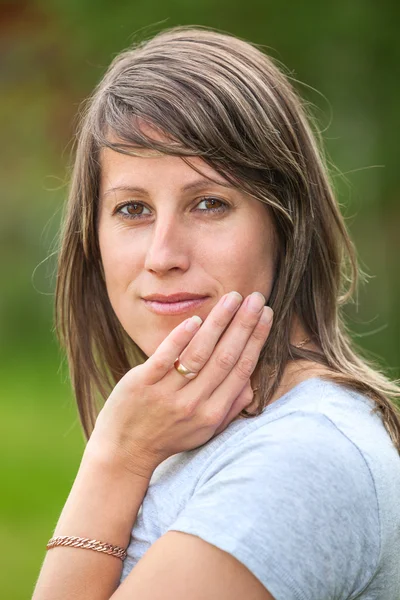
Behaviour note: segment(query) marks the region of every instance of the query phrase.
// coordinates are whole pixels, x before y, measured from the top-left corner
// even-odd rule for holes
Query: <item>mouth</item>
[[[177,301],[171,302],[164,302],[152,300],[147,300],[143,299],[145,305],[148,310],[156,314],[163,315],[177,315],[186,313],[196,309],[204,303],[209,297],[207,295],[206,297],[196,298]]]

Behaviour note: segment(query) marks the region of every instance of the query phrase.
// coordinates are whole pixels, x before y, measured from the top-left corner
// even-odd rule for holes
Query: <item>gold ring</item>
[[[177,358],[174,363],[174,368],[182,375],[189,379],[192,379],[196,377],[198,373],[193,372],[188,369],[180,362],[179,358]]]

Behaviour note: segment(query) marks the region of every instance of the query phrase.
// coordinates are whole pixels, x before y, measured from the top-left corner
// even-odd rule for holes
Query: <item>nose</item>
[[[156,222],[152,231],[149,245],[146,252],[145,265],[145,269],[151,272],[159,274],[164,274],[172,270],[178,269],[184,271],[188,269],[190,263],[189,254],[189,250],[190,240],[182,224],[179,223],[177,218],[173,216],[167,217],[159,217]]]

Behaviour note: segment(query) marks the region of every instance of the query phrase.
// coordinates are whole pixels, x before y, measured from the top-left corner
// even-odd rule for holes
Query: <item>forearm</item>
[[[90,442],[82,459],[78,473],[53,535],[58,536],[75,536],[98,540],[126,548],[129,542],[131,529],[136,519],[138,511],[148,488],[149,479],[132,473],[110,461],[106,460],[90,449]],[[87,549],[58,546],[47,552],[39,577],[32,600],[108,600],[118,585],[123,562],[118,558],[100,552]]]

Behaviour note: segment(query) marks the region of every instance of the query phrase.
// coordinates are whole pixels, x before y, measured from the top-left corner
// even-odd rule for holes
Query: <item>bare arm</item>
[[[187,319],[174,329],[145,363],[128,371],[115,387],[97,418],[95,429],[86,448],[77,476],[56,528],[54,535],[86,537],[126,548],[129,542],[130,533],[147,490],[154,469],[169,456],[200,446],[227,426],[253,398],[250,379],[271,326],[272,310],[264,306],[265,299],[259,294],[256,308],[245,303],[231,322],[240,302],[235,306],[224,304],[225,295],[213,309],[198,333],[199,323],[192,327],[194,319]],[[61,546],[51,549],[46,556],[32,600],[109,600],[118,586],[122,565],[120,559],[96,551]],[[199,374],[191,382],[173,368],[177,356],[181,357],[185,366]],[[228,330],[218,345],[218,340],[228,325]]]
[[[76,478],[55,530],[54,536],[62,535],[83,537],[109,543],[126,548],[129,542],[130,533],[147,490],[151,473],[148,478],[128,471],[123,465],[102,456],[88,443]],[[118,586],[122,565],[121,559],[97,551],[67,547],[56,547],[47,552],[36,586],[32,600],[69,600],[73,598],[77,600],[108,600]]]

